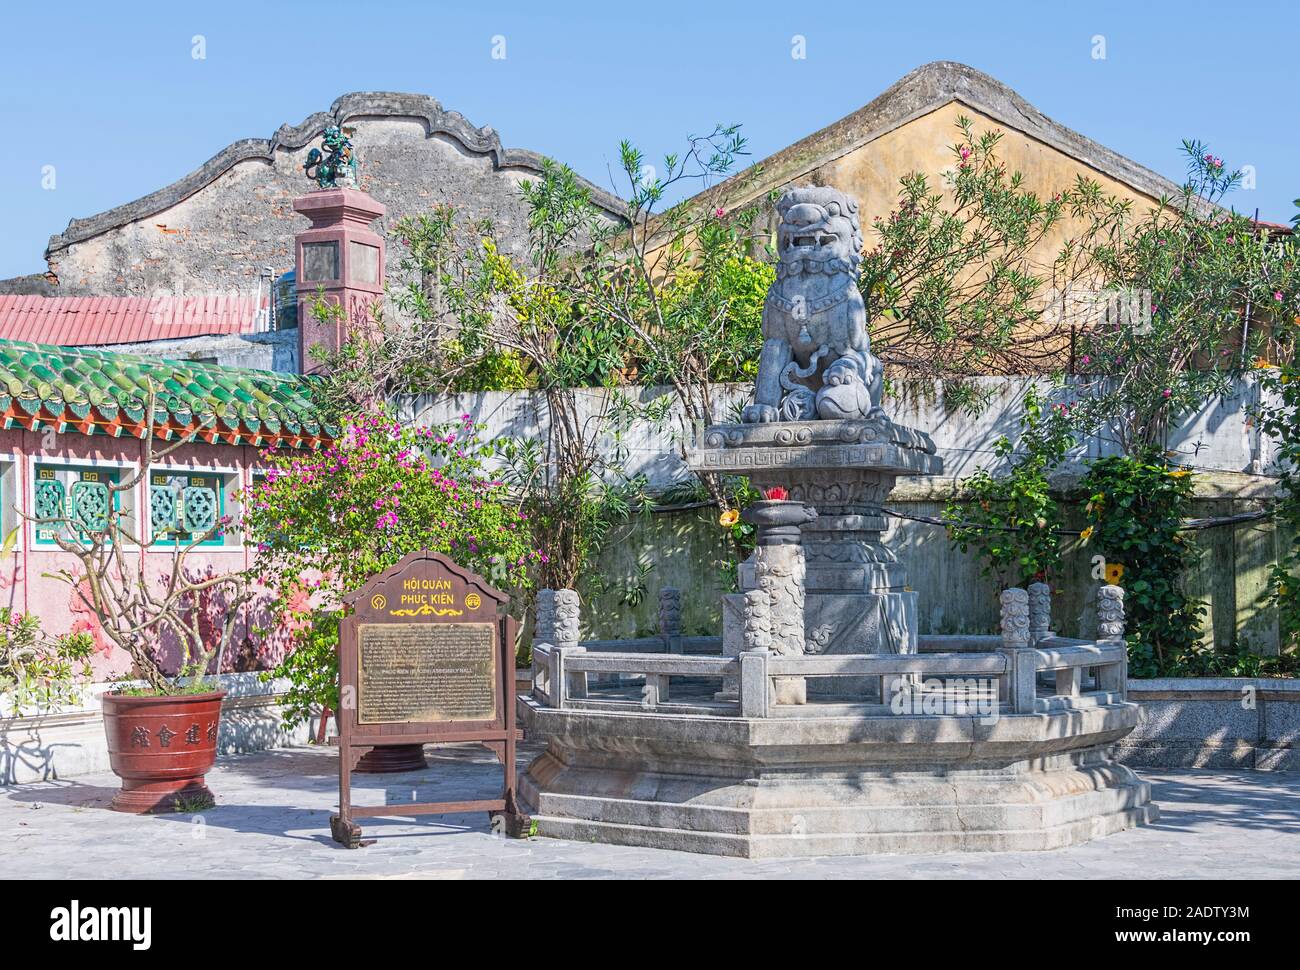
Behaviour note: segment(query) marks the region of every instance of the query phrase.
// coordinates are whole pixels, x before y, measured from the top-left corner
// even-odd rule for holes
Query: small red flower
[[[786,488],[779,486],[774,486],[764,490],[763,494],[767,500],[784,500],[788,499],[788,492]]]

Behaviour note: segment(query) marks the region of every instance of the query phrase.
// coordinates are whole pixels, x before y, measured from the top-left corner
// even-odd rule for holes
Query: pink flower
[[[1167,388],[1163,390],[1162,395],[1165,399],[1171,397],[1172,393],[1171,389]]]
[[[1273,295],[1275,300],[1278,302],[1282,302],[1284,298],[1282,291],[1275,291]]]
[[[715,209],[715,217],[721,218],[725,215],[726,211],[723,207],[719,207]]]

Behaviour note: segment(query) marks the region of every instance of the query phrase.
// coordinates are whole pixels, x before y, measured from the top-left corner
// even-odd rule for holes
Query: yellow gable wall
[[[1132,202],[1136,211],[1157,201],[1052,146],[1001,124],[971,107],[951,101],[845,153],[819,163],[802,175],[775,183],[760,177],[761,192],[793,185],[830,185],[858,199],[867,247],[874,245],[871,221],[876,217],[886,218],[898,201],[900,179],[911,172],[925,173],[933,190],[943,189],[943,171],[956,165],[951,149],[960,137],[956,119],[963,115],[972,120],[976,135],[992,129],[1003,134],[996,153],[1010,172],[1019,171],[1024,177],[1023,187],[1044,198],[1073,185],[1080,174],[1099,183],[1104,192]],[[1042,268],[1049,269],[1066,238],[1080,229],[1073,220],[1062,220],[1033,255]],[[733,207],[747,199],[730,200]]]

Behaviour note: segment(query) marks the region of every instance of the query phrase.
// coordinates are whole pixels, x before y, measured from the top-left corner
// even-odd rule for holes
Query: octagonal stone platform
[[[520,791],[543,836],[756,858],[945,851],[1045,850],[1078,844],[1158,818],[1147,783],[1108,757],[1108,748],[1137,724],[1138,706],[1124,703],[1045,713],[1000,716],[983,724],[978,717],[872,716],[794,716],[759,718],[617,713],[555,709],[521,697],[521,716],[530,734],[546,736],[549,746],[522,777]]]

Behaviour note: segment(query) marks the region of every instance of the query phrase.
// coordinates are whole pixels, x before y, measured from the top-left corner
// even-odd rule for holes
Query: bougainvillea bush
[[[335,647],[344,596],[412,551],[427,549],[445,554],[462,566],[481,574],[503,591],[517,593],[529,587],[531,569],[547,559],[533,544],[528,516],[511,502],[504,484],[484,470],[492,449],[478,440],[478,430],[467,414],[458,423],[429,428],[403,427],[389,416],[382,415],[347,419],[341,436],[331,448],[314,455],[267,455],[271,468],[266,478],[245,497],[245,527],[258,552],[257,571],[271,594],[270,612],[279,633],[289,636],[288,654],[273,675],[289,677],[293,685],[286,706],[287,720],[300,723],[318,706],[335,707],[337,685]]]

